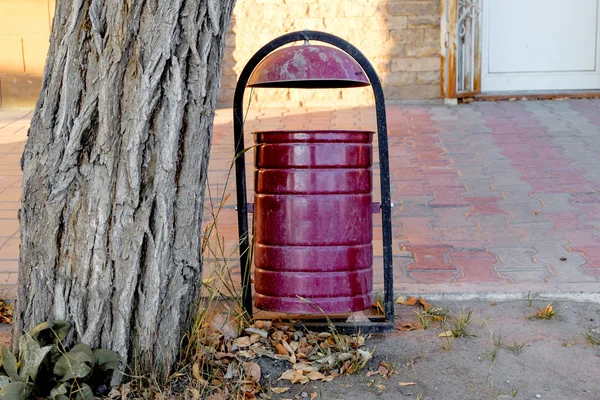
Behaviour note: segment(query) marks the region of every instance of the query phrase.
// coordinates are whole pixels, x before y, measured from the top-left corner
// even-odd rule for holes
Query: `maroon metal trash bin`
[[[304,131],[283,131],[255,132],[256,156],[254,218],[255,232],[254,263],[255,307],[265,310],[292,313],[311,314],[352,312],[369,308],[372,304],[373,273],[372,268],[372,131],[326,130]]]

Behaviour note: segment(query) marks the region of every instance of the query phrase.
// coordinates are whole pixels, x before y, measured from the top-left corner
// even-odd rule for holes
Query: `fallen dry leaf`
[[[400,382],[399,385],[402,386],[409,386],[416,385],[416,383],[414,382]]]
[[[255,352],[251,349],[247,351],[246,350],[242,350],[237,352],[237,355],[240,356],[251,359],[255,358],[256,356]]]
[[[276,341],[278,342],[282,340],[284,336],[284,334],[282,331],[278,330],[277,330],[271,334],[271,338]]]
[[[366,322],[370,322],[370,320],[362,311],[358,311],[351,314],[346,321],[347,322],[353,323]]]
[[[293,384],[299,382],[303,384],[309,381],[309,378],[303,375],[303,371],[301,370],[296,370],[295,369],[293,378],[291,379],[291,383]]]
[[[253,351],[260,356],[265,356],[273,359],[282,360],[289,360],[288,356],[276,354],[271,351],[266,349],[262,346],[260,346],[255,344],[252,348]]]
[[[305,372],[314,372],[319,370],[315,367],[309,364],[299,363],[295,364],[294,364],[292,368],[296,370],[301,370]]]
[[[423,297],[419,297],[418,302],[424,307],[425,311],[428,311],[431,307],[431,306]]]
[[[284,340],[281,342],[283,346],[287,351],[290,355],[292,355],[294,354],[294,350],[291,347],[287,342],[287,341]]]
[[[229,379],[233,379],[234,377],[238,375],[238,370],[235,368],[233,363],[230,363],[228,366],[227,370],[223,378],[227,380]]]
[[[292,369],[288,369],[282,374],[278,380],[291,380],[294,376],[296,372],[296,371]]]
[[[375,303],[373,305],[377,313],[381,314],[385,314],[385,313],[384,309],[379,300],[380,299],[376,299]]]
[[[365,362],[369,360],[371,357],[373,353],[371,352],[360,349],[357,349],[357,353],[360,355],[361,359],[361,361]]]
[[[0,300],[0,323],[5,324],[12,324],[13,320],[13,305],[11,304],[5,304],[5,302]]]
[[[221,313],[215,315],[211,320],[209,324],[209,328],[213,331],[221,333],[226,339],[232,339],[238,337],[241,331],[241,328],[238,322],[228,313]]]
[[[414,296],[412,296],[408,298],[402,296],[396,299],[396,304],[400,304],[405,305],[412,306],[416,305],[417,302],[417,298]]]
[[[317,371],[312,371],[314,372],[310,372],[305,376],[308,378],[313,381],[316,380],[321,380],[325,378],[325,375]]]
[[[397,330],[404,331],[410,331],[418,329],[418,327],[415,323],[405,322],[401,322],[400,324],[396,325],[395,329]]]
[[[313,392],[312,394],[311,392],[310,399],[311,400],[315,400],[317,397],[317,392]]]
[[[288,356],[289,354],[289,353],[285,347],[279,342],[274,342],[272,343],[279,355],[284,355]]]
[[[252,344],[256,343],[260,341],[261,337],[259,334],[251,334],[250,339],[250,343]]]
[[[261,370],[259,365],[253,362],[250,362],[246,364],[246,374],[248,378],[249,379],[254,382],[259,382],[261,377]]]
[[[259,329],[264,329],[266,321],[262,320],[255,320],[253,324],[250,326]]]
[[[242,336],[237,338],[232,341],[233,345],[234,345],[241,348],[245,347],[249,347],[252,343],[251,342],[250,337],[246,336]]]
[[[250,334],[257,334],[261,337],[266,339],[268,337],[268,333],[267,331],[263,329],[253,328],[245,328],[244,331]]]
[[[233,358],[235,357],[233,353],[217,352],[215,353],[215,357],[217,360],[221,360],[223,358]]]
[[[219,389],[219,391],[210,395],[205,399],[207,400],[225,400],[227,399],[227,395],[221,391]]]
[[[290,346],[292,350],[292,352],[294,352],[298,349],[299,343],[298,341],[293,341],[289,343]]]
[[[454,336],[452,331],[450,330],[446,330],[448,331],[443,332],[438,335],[438,337],[452,337]]]
[[[381,384],[379,384],[375,386],[376,389],[380,391],[384,391],[386,389],[385,385]]]
[[[292,364],[296,364],[297,360],[295,354],[292,354],[288,359],[288,361]]]
[[[275,387],[271,388],[271,390],[273,393],[280,394],[287,392],[290,388],[288,387]]]
[[[245,383],[242,387],[242,391],[243,391],[246,398],[251,398],[249,399],[257,398],[253,395],[260,391],[260,386],[256,383],[252,382],[250,383]]]
[[[382,365],[380,365],[377,371],[380,372],[378,373],[384,377],[387,377],[390,372],[389,369],[388,369]]]

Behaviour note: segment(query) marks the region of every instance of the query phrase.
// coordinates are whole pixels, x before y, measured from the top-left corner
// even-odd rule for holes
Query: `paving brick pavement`
[[[533,290],[599,291],[600,269],[600,100],[570,100],[566,101],[486,102],[451,107],[412,105],[388,107],[388,115],[393,216],[395,286],[398,291],[420,292],[513,291]],[[30,113],[1,112],[0,117],[0,281],[13,292],[18,253],[18,221],[16,217],[20,192],[20,171],[18,164]],[[205,253],[208,271],[217,263],[226,263],[235,269],[237,237],[234,178],[229,172],[233,154],[231,109],[217,110],[209,171],[205,221],[212,219],[211,210],[225,196],[224,206],[219,215],[218,230],[211,236],[212,248],[221,247],[219,254]],[[251,131],[285,129],[375,129],[375,112],[369,107],[349,109],[250,109],[246,123],[246,147],[253,146]],[[376,291],[382,283],[381,223],[377,214],[374,219],[374,259]],[[252,201],[252,150],[247,156],[248,200]],[[375,159],[374,182],[375,201],[379,197],[378,163]]]
[[[17,278],[17,267],[19,252],[19,224],[17,215],[20,204],[21,181],[20,158],[24,145],[31,115],[31,111],[0,111],[0,297],[9,298],[14,297]]]

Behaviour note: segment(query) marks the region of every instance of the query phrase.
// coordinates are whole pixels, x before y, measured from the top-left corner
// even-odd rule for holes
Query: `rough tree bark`
[[[13,339],[37,323],[51,319],[66,319],[74,323],[74,340],[115,350],[127,361],[135,351],[157,371],[168,369],[174,361],[200,285],[201,261],[200,247],[204,192],[214,113],[226,32],[235,0],[58,0],[41,95],[34,113],[23,158],[23,177],[18,301]]]

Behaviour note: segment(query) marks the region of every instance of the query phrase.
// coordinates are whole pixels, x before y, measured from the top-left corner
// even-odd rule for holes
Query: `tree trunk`
[[[22,161],[23,177],[18,300],[13,338],[44,320],[63,319],[73,322],[74,334],[72,340],[117,351],[125,361],[135,354],[156,371],[167,372],[174,361],[201,284],[201,220],[214,113],[225,35],[235,0],[58,0],[41,95],[36,107]]]

